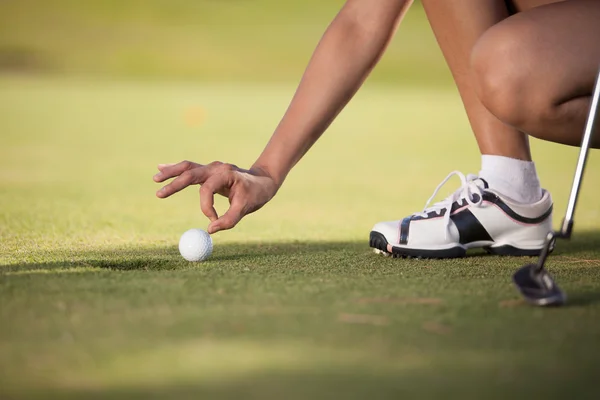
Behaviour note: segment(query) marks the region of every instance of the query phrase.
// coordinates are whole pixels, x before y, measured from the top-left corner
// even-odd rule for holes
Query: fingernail
[[[160,178],[161,174],[162,173],[159,173],[155,174],[153,178]]]

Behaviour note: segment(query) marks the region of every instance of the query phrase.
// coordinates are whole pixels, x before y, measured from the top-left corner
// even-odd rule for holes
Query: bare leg
[[[475,75],[474,85],[480,99],[489,111],[507,124],[541,139],[572,145],[579,145],[589,105],[589,98],[600,63],[600,47],[597,42],[600,37],[600,2],[593,0],[570,0],[531,9],[508,18],[489,29],[476,44],[472,56],[472,64]],[[593,145],[600,148],[600,138],[596,137]],[[514,135],[507,135],[506,139],[512,141]],[[497,135],[505,135],[497,131]]]
[[[497,191],[521,203],[533,203],[541,199],[543,192],[537,174],[535,166],[531,161],[528,135],[522,132],[520,125],[508,123],[496,110],[480,99],[482,78],[489,79],[488,74],[493,71],[488,63],[484,68],[473,69],[472,61],[474,49],[484,49],[493,54],[497,42],[482,46],[482,40],[490,30],[510,19],[512,14],[520,13],[558,0],[514,0],[510,1],[496,0],[449,0],[445,1],[423,0],[424,7],[437,39],[455,80],[482,156],[480,176]],[[484,57],[477,59],[482,60],[490,54],[479,53]],[[501,80],[494,80],[495,84],[501,85]]]
[[[471,52],[479,38],[492,26],[509,17],[509,11],[504,1],[458,0],[451,1],[423,0],[423,4],[434,33],[451,71],[460,94],[468,117],[479,147],[481,154],[498,155],[529,161],[531,157],[527,135],[505,124],[484,107],[475,91],[473,77],[470,64]]]

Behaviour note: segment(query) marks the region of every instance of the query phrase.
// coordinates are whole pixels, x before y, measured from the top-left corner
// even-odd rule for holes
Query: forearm
[[[379,0],[384,6],[367,8],[366,1],[355,0],[348,2],[329,27],[317,47],[288,109],[263,152],[252,167],[267,172],[280,186],[291,169],[302,157],[323,133],[356,92],[380,58],[394,33],[405,11],[412,1],[390,0]]]

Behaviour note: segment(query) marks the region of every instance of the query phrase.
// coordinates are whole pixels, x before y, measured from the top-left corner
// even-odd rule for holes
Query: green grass
[[[568,308],[536,310],[521,303],[509,280],[512,272],[530,258],[494,258],[478,254],[458,261],[425,261],[386,259],[371,254],[366,241],[371,224],[419,210],[437,183],[452,169],[477,172],[479,156],[455,91],[391,88],[369,83],[319,143],[295,169],[277,197],[261,211],[248,217],[234,230],[214,235],[215,252],[207,262],[194,264],[183,261],[175,248],[180,234],[191,227],[206,227],[194,188],[165,201],[153,197],[157,186],[151,180],[156,164],[188,158],[202,162],[218,159],[248,166],[262,148],[292,95],[294,85],[135,83],[73,79],[0,79],[0,397],[5,398],[377,398],[565,398],[593,398],[600,368],[600,273],[598,188],[600,160],[592,153],[576,218],[576,230],[572,242],[560,243],[550,263],[554,275],[572,298]],[[557,225],[566,203],[577,150],[534,141],[533,146],[543,183],[555,196]],[[203,122],[190,124],[185,117],[190,109],[202,109]]]
[[[146,0],[142,1],[72,0],[21,0],[17,1],[0,1],[0,71],[27,71],[86,76],[108,76],[141,79],[159,79],[212,82],[247,81],[298,81],[313,50],[328,25],[344,2],[340,0],[277,1],[273,0],[230,1],[186,0]],[[418,1],[409,12],[400,30],[372,79],[383,82],[401,82],[406,85],[437,85],[450,83],[450,77]]]

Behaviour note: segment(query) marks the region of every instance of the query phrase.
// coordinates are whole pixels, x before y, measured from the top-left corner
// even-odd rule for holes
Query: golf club
[[[590,109],[585,128],[566,213],[560,231],[549,232],[537,264],[528,264],[519,269],[513,276],[514,283],[528,303],[538,306],[560,306],[566,302],[566,295],[557,285],[544,267],[546,259],[554,247],[556,239],[570,239],[572,233],[574,220],[574,213],[586,163],[590,144],[594,129],[599,106],[600,90],[600,70],[599,72],[591,100]]]

